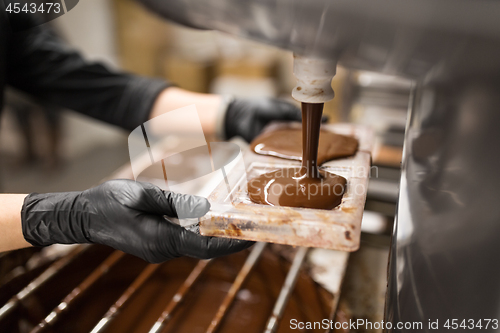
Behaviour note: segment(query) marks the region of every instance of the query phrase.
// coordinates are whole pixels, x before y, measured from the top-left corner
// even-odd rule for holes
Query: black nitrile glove
[[[299,108],[288,102],[273,98],[247,99],[236,98],[229,104],[226,112],[224,128],[226,139],[229,139],[235,136],[240,136],[248,142],[251,142],[261,131],[267,124],[273,121],[301,121],[301,112]]]
[[[148,183],[137,182],[130,180],[112,180],[82,192],[74,192],[39,194],[34,193],[27,196],[21,211],[23,233],[26,240],[34,246],[43,246],[59,243],[65,244],[80,243],[94,243],[103,244],[139,257],[149,262],[157,263],[181,256],[187,256],[205,259],[221,256],[237,252],[251,246],[253,242],[222,238],[201,236],[165,220],[163,216],[190,218],[200,217],[206,214],[210,207],[209,201],[202,197],[165,192],[158,187]]]

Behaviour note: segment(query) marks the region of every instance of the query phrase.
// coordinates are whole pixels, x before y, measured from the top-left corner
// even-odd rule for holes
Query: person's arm
[[[217,131],[217,122],[219,114],[222,110],[224,101],[221,95],[191,92],[177,87],[169,87],[161,92],[158,96],[151,110],[149,117],[150,120],[167,112],[193,104],[196,106],[201,124],[205,135],[211,135],[218,134],[219,137],[223,135]],[[189,124],[178,124],[181,125],[185,125],[184,131],[190,131]]]
[[[219,95],[198,93],[188,91],[174,87],[170,87],[160,93],[154,104],[150,115],[150,119],[172,110],[192,104],[196,105],[201,124],[205,135],[210,134],[214,134],[221,139],[230,139],[233,137],[238,136],[250,142],[259,134],[266,125],[273,121],[301,121],[301,113],[298,107],[288,102],[279,99],[262,97],[260,98],[235,98],[228,96],[223,97]],[[189,124],[179,124],[184,131],[190,131]]]
[[[26,194],[0,194],[0,252],[2,252],[32,246],[25,239],[22,232],[21,214],[21,210]]]
[[[9,36],[7,58],[7,83],[34,96],[60,106],[65,107],[126,129],[132,130],[146,121],[166,112],[192,104],[196,105],[205,135],[216,134],[224,140],[238,135],[250,142],[268,122],[275,120],[301,120],[300,111],[296,106],[279,100],[266,98],[254,99],[233,99],[223,98],[219,95],[195,93],[172,86],[166,81],[112,71],[98,63],[85,61],[81,55],[68,47],[45,26],[41,25]],[[35,17],[28,15],[22,19],[28,22]],[[20,20],[24,14],[14,16]],[[190,124],[183,124],[188,131]]]
[[[7,84],[38,98],[45,100],[59,106],[68,108],[114,125],[131,130],[138,126],[148,119],[152,107],[158,95],[171,85],[164,80],[146,78],[130,74],[113,71],[99,63],[86,61],[80,54],[67,46],[45,25],[39,25],[24,31],[9,34],[7,44]],[[36,18],[28,14],[19,13],[14,17],[25,24],[29,24]]]
[[[204,216],[211,206],[206,198],[164,191],[152,184],[125,180],[112,180],[85,191],[77,192],[14,194],[0,194],[0,252],[32,246],[45,246],[56,244],[96,243],[110,246],[114,248],[139,257],[147,261],[157,263],[181,256],[188,256],[205,259],[231,254],[251,246],[254,242],[232,239],[202,236],[166,220],[170,217],[177,218],[198,218]]]

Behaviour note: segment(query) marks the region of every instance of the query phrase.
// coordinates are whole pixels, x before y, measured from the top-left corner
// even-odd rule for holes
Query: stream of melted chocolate
[[[248,191],[250,199],[255,203],[270,205],[322,209],[332,209],[340,204],[346,187],[346,179],[338,175],[318,170],[318,152],[320,129],[323,107],[323,103],[302,103],[302,166],[297,168],[290,168],[280,169],[264,174],[253,179],[248,182]]]

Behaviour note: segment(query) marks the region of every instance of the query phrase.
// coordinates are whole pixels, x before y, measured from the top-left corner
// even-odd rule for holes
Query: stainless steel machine
[[[407,77],[415,81],[408,114],[397,214],[390,259],[385,319],[392,323],[392,331],[412,331],[397,326],[397,322],[423,322],[423,330],[429,330],[428,323],[438,320],[439,330],[444,330],[447,320],[457,319],[459,324],[466,320],[469,329],[480,330],[499,331],[499,325],[484,326],[486,319],[500,319],[500,209],[498,205],[500,181],[500,130],[500,2],[484,0],[247,0],[142,0],[145,4],[161,16],[195,28],[214,29],[288,49],[304,58],[337,61],[345,67],[371,70]]]

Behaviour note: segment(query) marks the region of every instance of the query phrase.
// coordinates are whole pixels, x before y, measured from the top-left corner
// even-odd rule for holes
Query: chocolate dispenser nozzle
[[[328,60],[317,58],[306,57],[294,54],[294,75],[297,80],[297,85],[292,91],[292,97],[300,102],[309,103],[323,103],[332,100],[334,97],[334,92],[331,86],[331,82],[336,73],[337,60]]]

